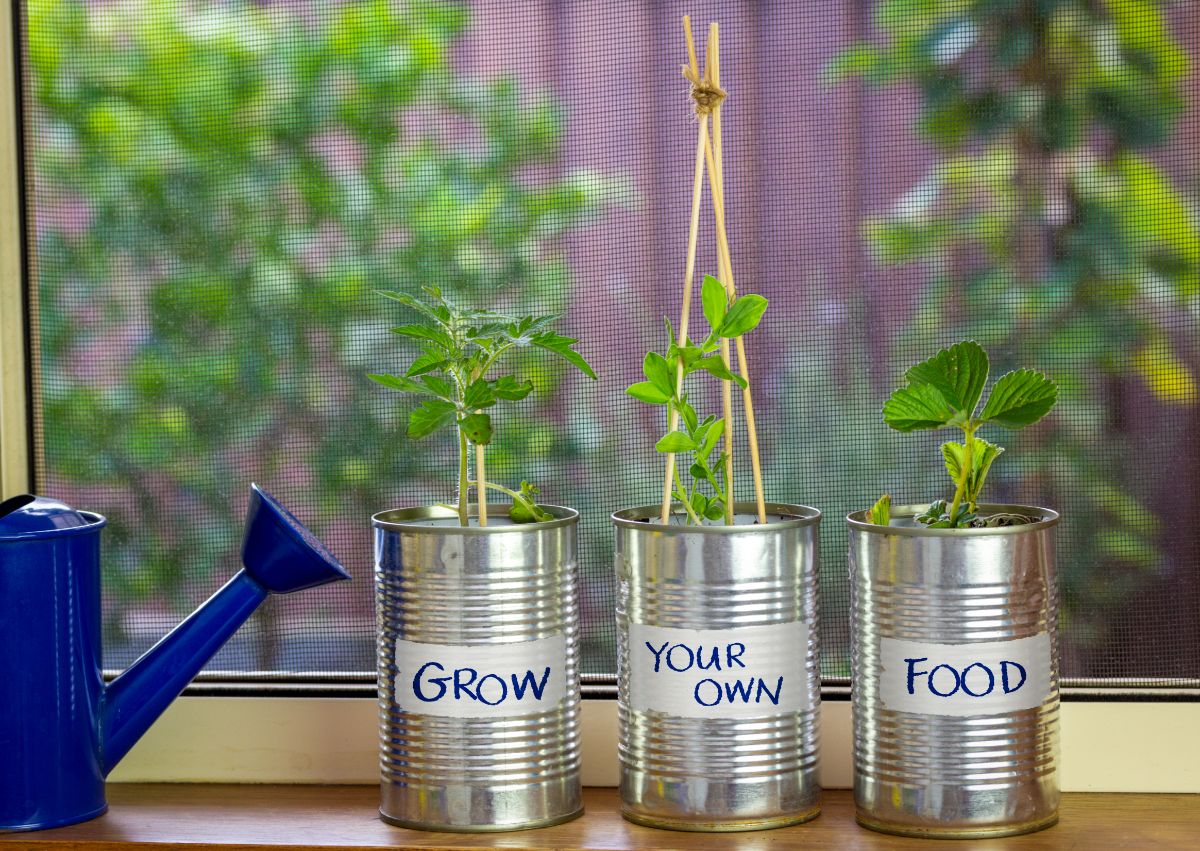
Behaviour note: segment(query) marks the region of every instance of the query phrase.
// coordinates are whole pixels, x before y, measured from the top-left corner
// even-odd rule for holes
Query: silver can
[[[456,513],[444,508],[399,509],[374,515],[378,638],[378,689],[381,725],[382,820],[417,829],[468,832],[515,830],[558,824],[582,814],[578,653],[577,512],[567,508],[543,506],[556,519],[538,524],[512,524],[499,506],[486,527],[460,527]]]
[[[817,531],[821,512],[801,505],[768,504],[769,523],[757,525],[754,504],[737,504],[735,526],[661,525],[658,505],[614,513],[616,532],[620,784],[623,817],[636,823],[660,828],[711,832],[767,829],[807,821],[819,814],[818,725],[820,706],[817,606]]]
[[[1035,831],[1056,823],[1059,803],[1059,701],[1053,531],[1060,517],[1051,510],[1010,505],[980,505],[980,514],[1014,513],[1037,519],[1025,525],[960,530],[930,529],[913,520],[926,506],[893,507],[891,526],[870,525],[863,511],[849,515],[853,677],[852,686],[857,820],[865,827],[894,834],[951,838],[997,837]]]

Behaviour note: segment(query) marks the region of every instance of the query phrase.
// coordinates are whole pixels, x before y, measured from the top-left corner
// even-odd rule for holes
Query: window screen
[[[721,22],[728,219],[739,286],[771,299],[764,326],[747,338],[770,498],[820,507],[823,670],[829,679],[849,676],[845,514],[888,492],[903,503],[946,495],[937,438],[890,433],[879,409],[904,367],[963,337],[990,349],[995,368],[1039,367],[1062,385],[1057,412],[1027,433],[991,435],[1009,447],[989,478],[991,499],[1051,506],[1065,515],[1058,537],[1064,673],[1073,680],[1180,686],[1200,681],[1200,406],[1200,288],[1199,21],[1186,3],[978,0],[967,2],[530,2],[25,0],[22,36],[38,489],[109,517],[104,539],[105,665],[120,669],[236,570],[241,522],[251,480],[274,492],[343,558],[355,581],[268,603],[212,663],[209,671],[279,677],[353,677],[375,666],[370,514],[384,509],[453,499],[455,447],[447,440],[410,441],[402,433],[411,402],[368,382],[367,371],[399,371],[415,353],[387,329],[414,318],[372,291],[433,285],[477,306],[555,312],[601,375],[596,383],[529,355],[538,393],[521,414],[502,414],[489,460],[497,480],[537,482],[545,500],[580,509],[585,672],[600,678],[615,671],[610,512],[658,498],[657,412],[624,395],[648,349],[664,347],[663,316],[679,310],[696,127],[689,108],[680,15]],[[716,271],[710,201],[706,196],[698,271]]]

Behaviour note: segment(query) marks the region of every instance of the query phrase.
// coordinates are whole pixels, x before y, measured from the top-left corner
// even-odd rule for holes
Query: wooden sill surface
[[[838,790],[823,793],[822,815],[808,824],[766,832],[735,834],[686,834],[638,827],[621,819],[616,789],[598,788],[585,790],[586,815],[572,822],[541,830],[494,834],[443,834],[404,830],[381,823],[377,818],[378,788],[362,786],[295,786],[115,784],[109,787],[110,812],[96,820],[56,830],[0,836],[0,849],[137,849],[141,850],[210,848],[237,849],[471,849],[492,847],[536,851],[578,849],[716,851],[788,851],[792,849],[911,849],[921,845],[938,849],[970,848],[979,851],[998,849],[1200,849],[1200,795],[1159,794],[1065,794],[1059,825],[1035,834],[998,840],[946,841],[906,839],[871,832],[856,826],[850,792]]]

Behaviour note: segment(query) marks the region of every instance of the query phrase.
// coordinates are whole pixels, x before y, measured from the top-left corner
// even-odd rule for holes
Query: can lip
[[[665,525],[645,522],[661,515],[661,504],[647,505],[616,511],[611,516],[612,522],[618,527],[637,530],[650,530],[667,535],[700,534],[726,535],[731,534],[754,534],[805,527],[818,524],[822,516],[821,511],[813,507],[797,504],[766,502],[765,506],[768,514],[784,515],[784,519],[772,520],[764,524],[752,523],[746,524],[701,526],[681,524]],[[752,502],[734,502],[735,514],[756,515],[758,505]]]
[[[1034,523],[1013,526],[949,529],[935,529],[922,526],[882,526],[868,522],[865,518],[869,510],[861,510],[846,515],[847,524],[853,529],[874,534],[889,536],[922,537],[954,537],[1016,535],[1043,530],[1057,525],[1062,517],[1051,509],[1015,504],[980,503],[979,508],[985,513],[1017,513],[1042,518]],[[893,517],[911,518],[927,509],[928,503],[893,506],[891,512]]]
[[[99,531],[107,524],[107,518],[94,512],[80,510],[76,513],[90,521],[84,525],[69,527],[36,530],[5,534],[0,534],[0,543],[53,538],[90,534]]]
[[[484,527],[474,526],[464,527],[456,524],[434,525],[426,522],[432,520],[457,520],[457,511],[443,506],[420,506],[387,510],[372,516],[372,525],[378,529],[417,534],[483,536],[502,534],[514,534],[545,531],[578,524],[579,515],[576,510],[563,506],[539,504],[540,508],[555,516],[553,520],[534,523],[510,524]],[[508,505],[489,505],[489,509],[495,508],[498,516],[507,517]],[[469,510],[470,517],[477,516],[477,506],[472,505]]]

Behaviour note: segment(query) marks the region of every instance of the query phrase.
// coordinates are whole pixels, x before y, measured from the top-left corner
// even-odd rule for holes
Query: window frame
[[[372,683],[361,678],[353,683],[274,684],[255,678],[227,682],[207,675],[172,705],[111,776],[115,782],[378,783],[377,699],[368,696]],[[1150,792],[1200,792],[1200,691],[1192,689],[1125,689],[1116,682],[1097,687],[1066,687],[1062,709],[1062,784],[1065,791]],[[15,19],[21,6],[6,3],[0,13],[0,491],[4,496],[31,489],[35,476],[33,337],[35,330],[31,262],[27,255],[20,64]],[[616,707],[609,678],[587,678],[583,708],[583,778],[586,785],[616,786],[618,776]],[[822,707],[822,784],[831,789],[853,785],[851,714],[846,683],[827,682]]]

